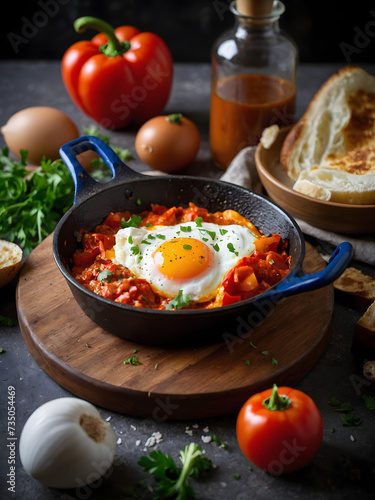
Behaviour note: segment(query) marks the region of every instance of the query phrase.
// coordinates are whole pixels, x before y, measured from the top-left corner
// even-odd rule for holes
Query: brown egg
[[[48,159],[55,160],[59,158],[59,148],[64,144],[80,136],[78,128],[74,122],[63,112],[57,109],[49,107],[38,106],[24,109],[14,114],[1,129],[5,142],[9,149],[16,157],[20,157],[19,151],[22,149],[28,151],[27,161],[31,164],[39,164],[44,155]]]

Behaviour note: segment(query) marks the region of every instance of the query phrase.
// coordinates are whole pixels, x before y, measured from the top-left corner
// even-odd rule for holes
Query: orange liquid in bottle
[[[295,101],[295,91],[290,83],[280,78],[266,75],[248,74],[242,74],[220,79],[217,84],[216,90],[212,92],[210,116],[210,141],[211,155],[220,168],[226,168],[239,151],[245,147],[257,145],[264,129],[271,125],[276,124],[281,127],[294,123]]]

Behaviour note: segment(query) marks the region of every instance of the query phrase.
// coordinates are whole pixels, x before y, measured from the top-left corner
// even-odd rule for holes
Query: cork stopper
[[[273,9],[273,0],[236,0],[236,8],[238,12],[242,15],[246,16],[251,17],[266,15],[270,14]]]

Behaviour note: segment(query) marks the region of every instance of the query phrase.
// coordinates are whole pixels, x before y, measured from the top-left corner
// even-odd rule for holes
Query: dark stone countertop
[[[137,463],[140,456],[145,454],[145,441],[154,432],[159,431],[164,439],[157,447],[178,461],[178,452],[192,441],[199,443],[215,466],[203,479],[191,480],[198,499],[231,499],[235,500],[284,498],[293,499],[307,498],[318,499],[375,498],[375,414],[366,407],[360,393],[362,386],[361,372],[351,353],[352,333],[360,313],[336,300],[332,333],[328,347],[316,366],[295,386],[313,398],[322,412],[324,423],[323,443],[317,456],[309,466],[294,474],[274,477],[250,465],[239,450],[235,433],[236,415],[191,421],[168,421],[160,422],[118,414],[103,408],[98,408],[104,418],[108,417],[121,443],[117,447],[117,454],[112,471],[97,484],[66,491],[47,488],[30,478],[23,469],[17,456],[15,495],[8,491],[7,476],[9,472],[7,440],[7,393],[9,385],[16,388],[16,435],[18,440],[26,420],[35,409],[49,400],[70,395],[43,371],[28,351],[18,327],[15,300],[16,282],[0,290],[0,314],[14,320],[14,327],[0,327],[0,346],[5,352],[0,355],[1,392],[0,409],[1,450],[0,454],[1,498],[29,500],[86,499],[97,500],[101,499],[126,500],[125,488],[143,481],[147,488],[140,488],[138,498],[153,498],[148,486],[155,485],[153,479],[145,475]],[[0,62],[0,123],[4,124],[13,113],[25,107],[40,105],[56,107],[64,111],[82,128],[92,122],[77,110],[68,97],[61,80],[59,62],[27,61],[15,62]],[[210,81],[210,67],[206,64],[176,64],[174,88],[165,112],[181,112],[197,123],[202,135],[201,149],[195,162],[184,173],[219,177],[221,173],[211,163],[208,144],[208,124]],[[341,65],[337,64],[311,64],[300,66],[298,74],[297,117],[301,114],[320,85]],[[329,401],[332,396],[352,404],[354,413],[363,419],[363,424],[355,427],[343,427],[340,414],[334,411]],[[134,150],[135,128],[109,133],[112,143]],[[200,436],[215,434],[229,446],[226,450],[213,443],[204,444]],[[355,266],[371,275],[375,275],[375,268],[353,261]],[[145,168],[136,158],[130,165],[140,171]],[[315,241],[317,248],[326,252],[329,246]],[[194,431],[191,437],[185,432],[188,426]],[[375,66],[363,66],[375,74]],[[238,473],[241,479],[233,479]]]

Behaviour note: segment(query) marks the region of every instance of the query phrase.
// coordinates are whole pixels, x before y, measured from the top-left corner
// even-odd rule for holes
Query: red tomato
[[[302,468],[309,464],[316,455],[321,445],[323,432],[323,423],[321,413],[312,399],[301,391],[287,387],[278,388],[275,384],[273,388],[251,396],[240,410],[237,420],[236,429],[238,443],[245,456],[256,466],[274,475],[293,472]]]
[[[167,116],[159,116],[152,118],[140,127],[135,140],[135,145],[136,151],[142,161],[153,168],[166,172],[173,172],[183,168],[190,164],[195,158],[198,152],[200,145],[200,134],[196,125],[190,120],[180,114],[174,114]]]

